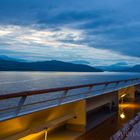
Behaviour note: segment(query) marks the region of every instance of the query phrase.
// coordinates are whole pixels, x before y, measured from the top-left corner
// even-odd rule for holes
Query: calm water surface
[[[116,80],[132,78],[140,78],[140,73],[121,73],[111,72],[87,73],[68,72],[0,72],[0,94],[3,94],[17,92],[30,90],[43,89],[56,87],[69,86],[76,85],[93,83],[98,82],[108,81],[112,80]]]

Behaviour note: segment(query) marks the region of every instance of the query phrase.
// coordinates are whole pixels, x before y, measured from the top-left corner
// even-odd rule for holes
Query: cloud
[[[123,55],[121,55],[112,51],[104,49],[98,49],[94,47],[90,47],[87,43],[82,43],[82,44],[79,42],[85,42],[83,41],[87,39],[85,38],[84,37],[84,31],[66,28],[61,28],[58,30],[45,29],[42,30],[31,27],[15,26],[8,26],[4,27],[4,26],[0,28],[0,32],[6,32],[7,34],[3,35],[0,39],[0,42],[4,42],[6,44],[0,44],[1,51],[4,56],[8,52],[9,55],[22,58],[33,61],[42,60],[51,60],[53,59],[65,61],[84,60],[90,62],[90,65],[102,65],[106,64],[107,65],[123,61],[128,62],[128,64],[139,63],[140,59],[136,57],[131,57]]]
[[[25,57],[31,60],[35,60],[56,59],[62,60],[69,61],[69,59],[75,60],[79,59],[86,60],[92,65],[105,64],[110,64],[122,61],[126,61],[130,63],[139,63],[140,52],[140,43],[139,39],[140,33],[140,21],[139,8],[140,0],[116,0],[118,1],[110,0],[103,1],[97,0],[78,0],[74,1],[58,0],[16,0],[13,1],[9,0],[0,0],[0,52],[5,54],[12,55],[19,57]]]

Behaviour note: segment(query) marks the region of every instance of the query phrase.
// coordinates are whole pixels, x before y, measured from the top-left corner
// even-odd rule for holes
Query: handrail
[[[62,87],[54,88],[39,90],[27,91],[14,93],[8,94],[0,95],[0,103],[2,103],[0,107],[0,121],[2,121],[20,116],[25,115],[45,109],[52,107],[57,106],[68,103],[78,101],[82,99],[87,99],[97,95],[99,95],[116,91],[122,88],[126,88],[130,86],[139,84],[140,82],[140,78],[132,78],[134,79],[116,80],[107,82],[103,82],[88,84],[73,86]],[[31,99],[29,103],[28,100],[30,96],[34,97],[34,95],[42,95],[46,98],[42,98],[45,100],[36,99]],[[74,91],[74,94],[73,93],[71,95],[70,91],[72,91],[73,92],[74,89],[83,89],[86,88],[86,91]],[[4,104],[5,100],[10,101],[6,103],[11,103],[9,104]],[[52,96],[47,96],[48,93],[53,93]],[[59,92],[60,92],[59,96],[54,93]],[[125,83],[123,85],[119,85],[123,82]],[[97,88],[98,89],[95,88],[99,86],[99,89]],[[15,101],[14,100],[14,99],[19,99]],[[98,91],[99,93],[99,94],[97,93]],[[53,104],[48,104],[51,103]],[[62,95],[61,93],[62,91]]]
[[[62,87],[54,88],[39,90],[27,91],[14,93],[8,94],[0,95],[0,100],[8,99],[11,98],[15,98],[29,96],[35,95],[44,94],[52,92],[65,91],[69,90],[82,88],[89,87],[97,86],[102,85],[106,85],[115,83],[126,82],[131,81],[140,80],[140,78],[134,78],[132,79],[121,80],[117,80],[106,82],[102,82],[98,83],[88,84],[73,86]]]

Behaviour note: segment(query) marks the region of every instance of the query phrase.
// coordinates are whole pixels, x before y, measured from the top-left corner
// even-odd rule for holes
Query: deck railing
[[[0,95],[0,121],[2,121],[16,117],[24,115],[38,111],[46,109],[52,107],[57,106],[68,103],[73,102],[84,99],[90,98],[98,95],[116,91],[120,89],[139,84],[140,82],[140,78],[136,78],[132,79],[120,80],[105,82],[97,83],[82,85],[73,86],[65,87],[52,88],[48,89],[31,91],[27,91],[23,92],[15,93]]]

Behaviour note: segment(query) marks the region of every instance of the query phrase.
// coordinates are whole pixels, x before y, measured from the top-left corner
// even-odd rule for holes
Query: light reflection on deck
[[[129,120],[133,118],[137,113],[138,112],[140,112],[140,98],[135,101],[137,102],[125,103],[119,105],[119,110],[123,110],[126,116],[125,119],[121,119],[119,113],[117,114],[119,115],[114,115],[114,116],[108,119],[99,125],[95,128],[88,132],[84,135],[77,139],[75,140],[109,140],[110,136],[112,136],[115,132],[121,128],[122,128],[125,123],[129,122]]]

